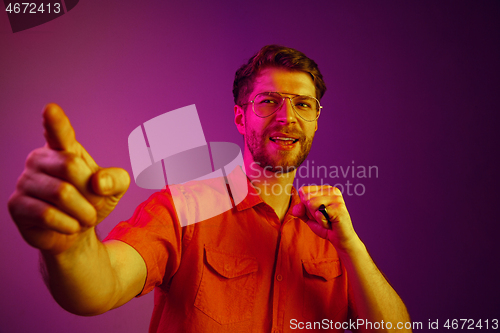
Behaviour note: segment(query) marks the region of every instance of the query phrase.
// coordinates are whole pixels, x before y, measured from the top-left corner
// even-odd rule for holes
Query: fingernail
[[[100,177],[99,182],[100,189],[104,192],[107,192],[111,190],[113,185],[113,181],[111,176],[106,174]]]

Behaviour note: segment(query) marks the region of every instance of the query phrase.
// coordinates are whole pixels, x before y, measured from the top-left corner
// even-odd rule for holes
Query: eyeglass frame
[[[289,94],[287,93],[282,93],[275,91],[270,91],[268,92],[261,92],[256,94],[252,100],[246,103],[240,105],[240,106],[244,106],[250,104],[251,102],[252,106],[252,110],[255,115],[261,118],[266,118],[276,113],[285,103],[285,99],[289,99],[291,106],[294,111],[299,117],[305,121],[310,122],[316,121],[319,117],[321,112],[322,107],[319,100],[316,98],[312,96],[306,95],[296,95],[292,97],[287,96],[283,96],[283,94]],[[262,94],[266,94],[267,93],[277,93],[282,98],[282,102],[280,106],[276,108],[276,110],[268,115],[266,116],[261,116],[256,113],[255,108],[255,99],[258,95]],[[308,120],[303,117],[295,108],[294,104],[292,103],[292,99],[298,97],[308,97],[313,98],[317,101],[319,108],[315,119],[311,120]]]

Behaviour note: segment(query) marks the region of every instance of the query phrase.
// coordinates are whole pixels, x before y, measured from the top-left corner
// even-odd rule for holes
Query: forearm
[[[403,332],[412,330],[397,329],[398,322],[404,324],[410,320],[407,310],[401,299],[376,266],[364,245],[355,232],[341,192],[337,187],[325,186],[309,186],[303,187],[298,191],[302,203],[294,207],[294,215],[303,218],[313,232],[322,238],[329,240],[335,248],[345,268],[356,306],[358,318],[374,323],[378,323],[377,327],[381,328],[381,323],[391,322],[394,331]],[[367,327],[360,327],[360,332],[368,332]],[[376,332],[383,332],[383,329],[375,329]],[[388,329],[384,331],[392,331]]]
[[[339,251],[339,255],[346,270],[353,293],[355,303],[359,318],[372,322],[384,323],[391,322],[394,331],[402,332],[406,331],[411,332],[411,330],[396,330],[398,322],[405,323],[411,320],[404,304],[399,296],[376,266],[362,241],[357,238],[350,243],[350,245],[343,250]],[[384,332],[380,328],[377,332]],[[366,328],[359,331],[367,331]]]
[[[104,244],[97,238],[94,227],[81,234],[79,240],[75,242],[74,246],[60,254],[54,255],[42,251],[42,256],[44,268],[44,277],[54,299],[67,311],[80,315],[95,315],[105,312],[114,307],[119,302],[120,288],[119,280],[111,262],[108,252]]]

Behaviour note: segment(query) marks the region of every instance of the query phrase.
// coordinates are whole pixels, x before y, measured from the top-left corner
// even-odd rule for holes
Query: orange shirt
[[[301,200],[293,188],[291,204],[282,224],[272,208],[263,202],[252,185],[248,183],[249,195],[229,211],[204,221],[183,227],[179,224],[170,191],[166,190],[156,193],[138,207],[130,219],[117,225],[106,238],[120,240],[134,247],[142,256],[147,266],[147,278],[141,296],[155,289],[154,308],[149,332],[175,332],[190,333],[213,332],[294,332],[298,329],[312,327],[319,331],[344,332],[340,325],[355,317],[346,273],[332,244],[316,236],[302,220],[291,215],[291,208]],[[182,186],[182,193],[188,200],[191,196],[210,195],[214,188],[203,184],[188,184]]]

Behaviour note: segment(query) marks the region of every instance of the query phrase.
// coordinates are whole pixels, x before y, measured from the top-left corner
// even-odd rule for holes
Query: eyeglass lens
[[[266,117],[277,111],[283,104],[286,98],[288,98],[274,92],[265,92],[255,96],[254,101],[254,109],[258,116]],[[300,116],[307,120],[316,120],[319,109],[319,103],[314,97],[298,95],[290,98],[293,107]]]

